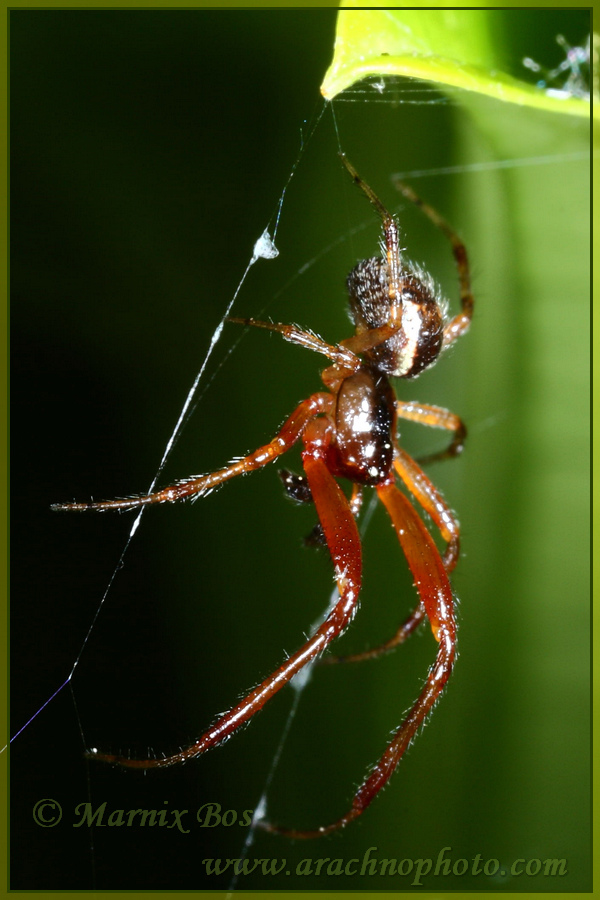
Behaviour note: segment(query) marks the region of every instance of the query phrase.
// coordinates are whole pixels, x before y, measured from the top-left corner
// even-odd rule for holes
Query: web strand
[[[152,493],[171,455],[200,399],[199,390],[204,380],[207,366],[222,335],[224,326],[253,265],[260,259],[275,259],[279,253],[274,242],[281,217],[286,192],[305,152],[307,144],[313,136],[327,107],[324,101],[319,101],[316,112],[305,136],[302,132],[299,149],[276,205],[276,210],[271,219],[275,221],[270,235],[270,222],[255,243],[251,257],[232,296],[227,303],[219,322],[210,338],[209,345],[200,367],[187,394],[172,432],[168,439],[161,459],[146,494]],[[96,609],[67,678],[10,738],[9,745],[25,731],[38,716],[62,691],[72,680],[104,606],[111,592],[119,572],[123,567],[128,550],[139,527],[146,508],[141,507],[132,524],[119,557]],[[213,381],[214,374],[206,385],[205,391]],[[8,745],[0,749],[1,754]]]

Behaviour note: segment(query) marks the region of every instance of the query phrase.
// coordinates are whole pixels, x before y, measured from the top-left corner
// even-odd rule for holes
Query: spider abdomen
[[[433,281],[418,270],[413,271],[402,266],[399,275],[399,291],[402,304],[402,325],[397,334],[365,352],[365,356],[380,371],[390,376],[405,377],[414,377],[436,360],[442,348],[443,332],[443,314],[436,296]],[[347,284],[350,301],[350,313],[358,333],[374,329],[388,323],[390,316],[390,280],[388,262],[380,256],[364,260],[357,264],[348,277]]]
[[[395,427],[395,404],[393,391],[386,376],[366,364],[342,382],[337,395],[335,413],[335,434],[331,445],[332,463],[337,474],[360,484],[375,485],[383,481],[389,474],[393,460],[393,431]]]

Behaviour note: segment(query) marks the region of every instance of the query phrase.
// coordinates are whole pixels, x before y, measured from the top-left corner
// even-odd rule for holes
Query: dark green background
[[[271,219],[303,139],[306,151],[286,195],[278,236],[279,260],[257,263],[236,303],[236,313],[298,322],[333,342],[349,334],[343,279],[357,260],[377,252],[378,223],[340,166],[330,110],[307,141],[320,106],[318,87],[331,56],[336,11],[24,11],[11,13],[12,565],[13,733],[67,677],[123,547],[132,517],[52,515],[51,501],[121,496],[147,488],[216,325],[247,264],[253,243]],[[448,405],[467,420],[471,438],[462,459],[430,469],[463,524],[463,555],[453,580],[460,602],[460,656],[449,690],[388,788],[357,824],[326,841],[294,844],[258,833],[251,856],[273,858],[361,858],[370,846],[376,858],[435,858],[444,846],[452,859],[567,858],[569,874],[561,879],[438,878],[425,881],[424,890],[589,890],[589,765],[587,352],[588,175],[586,162],[561,161],[561,155],[586,149],[585,124],[482,102],[465,112],[460,93],[444,104],[408,105],[411,95],[370,91],[334,104],[342,147],[387,204],[397,204],[390,173],[516,157],[554,155],[554,163],[414,180],[416,188],[455,224],[470,248],[477,307],[471,334],[416,384],[398,385],[401,397]],[[183,746],[297,646],[326,602],[333,578],[326,556],[302,549],[301,538],[314,525],[314,512],[288,503],[273,469],[248,477],[193,505],[150,510],[103,607],[73,682],[75,708],[67,687],[12,746],[13,888],[226,889],[230,880],[205,877],[202,859],[239,856],[246,832],[238,827],[169,832],[100,828],[94,834],[72,827],[76,804],[107,802],[109,808],[196,808],[209,800],[240,812],[256,805],[290,706],[292,693],[284,690],[246,731],[201,760],[145,777],[85,763],[82,746],[160,752]],[[274,779],[268,806],[274,821],[311,828],[338,818],[422,683],[436,648],[426,629],[401,651],[378,662],[316,671],[300,706]],[[208,373],[227,358],[173,454],[161,482],[210,470],[266,441],[299,400],[318,388],[321,359],[261,332],[248,334],[228,357],[239,330],[228,325]],[[378,511],[366,537],[363,609],[341,647],[358,650],[387,638],[415,600],[405,564],[382,512]],[[497,42],[515,75],[525,54],[551,66],[562,59],[554,35],[579,43],[589,28],[586,12],[546,11],[497,15]],[[413,209],[400,215],[408,254],[427,262],[455,304],[456,281],[447,244]],[[396,890],[410,887],[411,878],[248,878],[238,886],[255,889]],[[36,827],[30,810],[43,797],[62,804],[64,820],[53,830]],[[402,435],[410,453],[437,446],[442,436],[407,426]],[[336,241],[336,245],[298,278],[302,267]]]

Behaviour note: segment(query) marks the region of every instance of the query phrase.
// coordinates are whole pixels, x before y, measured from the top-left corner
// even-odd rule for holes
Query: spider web
[[[285,197],[289,185],[304,154],[305,144],[304,139],[276,205],[275,211],[270,222],[255,241],[252,254],[246,266],[238,284],[226,305],[219,322],[209,340],[209,345],[198,371],[189,389],[176,422],[166,444],[160,461],[146,493],[151,494],[154,490],[172,452],[183,434],[186,425],[197,406],[204,392],[210,387],[216,373],[212,375],[200,394],[200,389],[211,357],[222,336],[224,326],[253,266],[261,259],[270,260],[277,258],[279,254],[275,241]],[[10,737],[9,744],[17,739],[72,680],[100,614],[118,575],[123,566],[126,555],[142,520],[147,507],[141,507],[132,524],[117,562],[113,570],[68,676],[21,727]],[[309,132],[309,138],[317,127],[325,109],[324,104]],[[7,749],[7,744],[0,752]]]

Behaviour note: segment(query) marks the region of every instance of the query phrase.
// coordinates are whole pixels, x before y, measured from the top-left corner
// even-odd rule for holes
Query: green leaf
[[[369,76],[405,76],[432,82],[453,90],[459,88],[523,106],[587,117],[590,113],[590,104],[586,99],[571,95],[567,90],[545,90],[515,78],[500,68],[503,64],[498,44],[501,15],[497,10],[461,10],[443,9],[401,10],[354,9],[354,2],[343,3],[338,16],[334,58],[322,84],[321,92],[328,100],[357,82]]]

